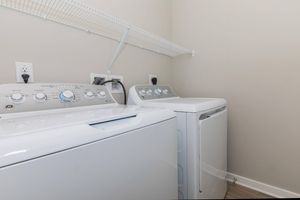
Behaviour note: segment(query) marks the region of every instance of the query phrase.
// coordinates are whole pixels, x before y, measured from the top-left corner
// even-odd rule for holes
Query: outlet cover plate
[[[33,65],[32,63],[20,62],[16,62],[16,77],[17,83],[24,83],[24,81],[22,77],[23,74],[28,74],[30,76],[28,82],[28,83],[32,83],[34,82],[33,69]]]
[[[148,78],[149,77],[148,81],[149,83],[149,85],[153,85],[152,82],[152,78],[157,78],[158,81],[158,75],[154,74],[149,74]]]
[[[93,84],[96,77],[99,78],[103,78],[105,82],[106,81],[108,80],[108,76],[105,74],[101,74],[91,73],[90,76],[90,84]]]
[[[123,93],[123,90],[121,85],[116,83],[111,83],[107,84],[108,88],[111,92],[111,93],[116,94]],[[109,75],[108,78],[108,80],[112,80],[115,79],[120,80],[124,85],[124,77],[120,75]]]

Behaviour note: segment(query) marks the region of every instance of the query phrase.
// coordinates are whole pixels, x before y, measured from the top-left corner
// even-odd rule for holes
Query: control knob
[[[162,91],[162,90],[158,88],[158,89],[155,90],[155,92],[157,95],[161,95]]]
[[[152,90],[148,90],[147,93],[148,96],[151,96],[152,94]]]
[[[85,93],[86,97],[91,98],[95,97],[94,96],[94,93],[90,91],[89,91]]]
[[[99,95],[101,98],[105,98],[106,96],[106,92],[105,91],[101,91],[100,90]]]
[[[20,93],[15,93],[11,95],[10,98],[13,102],[19,102],[23,101],[24,97],[24,95]]]
[[[35,94],[35,99],[39,101],[43,101],[47,100],[47,95],[41,92],[42,93],[39,93]]]
[[[145,97],[146,93],[146,91],[144,90],[140,90],[142,91],[139,91],[140,96]]]
[[[67,90],[62,92],[61,92],[59,96],[62,101],[65,102],[70,102],[74,100],[75,98],[75,96],[73,92],[69,90]]]
[[[169,92],[169,90],[168,89],[164,89],[163,92],[163,94],[167,95]]]

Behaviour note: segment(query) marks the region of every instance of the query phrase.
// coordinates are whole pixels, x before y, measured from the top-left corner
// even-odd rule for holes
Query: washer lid
[[[117,136],[138,129],[156,124],[176,117],[173,111],[161,109],[140,108],[136,106],[127,107],[121,106],[115,106],[110,108],[94,109],[90,109],[83,111],[69,112],[65,112],[57,114],[48,114],[37,116],[8,119],[0,119],[0,169],[7,166],[59,152],[95,142]]]
[[[170,109],[177,112],[191,112],[193,113],[205,111],[216,108],[226,106],[226,103],[227,104],[225,99],[215,98],[170,98],[168,99],[163,99],[144,101],[143,100],[142,105],[148,106],[152,106],[157,107]]]

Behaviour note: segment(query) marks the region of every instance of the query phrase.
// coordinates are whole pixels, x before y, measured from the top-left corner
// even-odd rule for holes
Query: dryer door
[[[200,138],[200,147],[199,145],[200,153],[200,162],[199,187],[201,192],[200,195],[201,198],[218,199],[223,199],[226,193],[227,187],[226,179],[227,165],[227,110],[224,106],[224,108],[213,111],[208,113],[202,114],[199,119]]]

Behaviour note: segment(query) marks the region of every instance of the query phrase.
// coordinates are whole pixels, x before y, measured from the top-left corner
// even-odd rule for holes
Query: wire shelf
[[[0,6],[12,9],[24,13],[38,17],[78,29],[94,34],[115,40],[119,42],[124,30],[129,29],[128,37],[125,42],[127,44],[154,52],[172,57],[175,57],[184,54],[192,54],[194,52],[173,43],[161,37],[157,36],[138,27],[130,24],[124,20],[105,13],[98,9],[89,6],[84,3],[77,0],[0,0]]]

